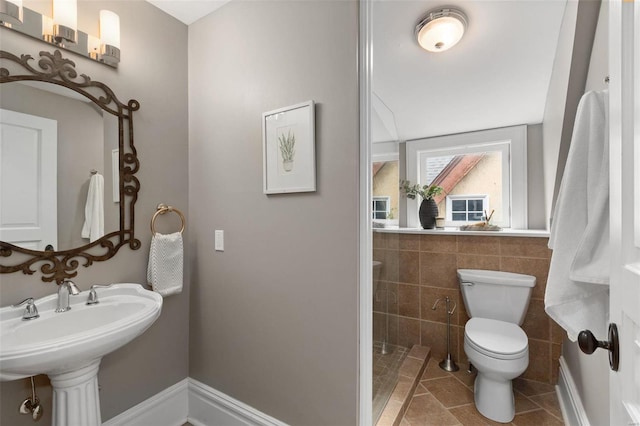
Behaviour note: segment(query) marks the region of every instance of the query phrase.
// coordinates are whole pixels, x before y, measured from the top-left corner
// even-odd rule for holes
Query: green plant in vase
[[[436,185],[424,185],[416,184],[412,185],[410,181],[404,180],[400,180],[400,190],[405,194],[407,198],[414,199],[419,195],[422,199],[419,210],[419,217],[421,225],[424,229],[434,229],[436,225],[436,218],[438,215],[438,208],[434,198],[443,192],[443,188]]]

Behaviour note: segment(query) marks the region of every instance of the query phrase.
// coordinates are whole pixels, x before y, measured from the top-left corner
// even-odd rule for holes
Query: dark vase
[[[420,203],[419,214],[419,218],[421,225],[423,229],[434,229],[436,226],[436,218],[439,212],[438,207],[434,199],[425,199]]]

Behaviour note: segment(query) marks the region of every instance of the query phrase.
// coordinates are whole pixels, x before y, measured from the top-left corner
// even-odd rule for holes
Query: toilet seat
[[[469,320],[465,326],[465,340],[468,345],[476,351],[492,358],[508,360],[521,358],[527,354],[528,350],[528,340],[526,334],[519,326],[515,324],[497,320],[476,317]]]

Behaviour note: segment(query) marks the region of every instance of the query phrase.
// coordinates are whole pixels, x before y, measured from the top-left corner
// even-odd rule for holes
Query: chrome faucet
[[[59,285],[58,290],[58,302],[56,312],[58,313],[65,312],[71,309],[69,305],[69,295],[76,295],[80,294],[80,292],[76,285],[72,281],[68,279],[64,279],[64,281]]]

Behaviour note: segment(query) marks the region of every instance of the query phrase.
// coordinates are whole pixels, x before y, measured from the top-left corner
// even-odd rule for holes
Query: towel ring
[[[155,225],[155,221],[158,216],[164,214],[168,212],[174,212],[179,215],[182,225],[179,233],[183,233],[185,226],[186,221],[183,213],[178,209],[168,205],[163,204],[159,204],[156,212],[153,216],[151,222],[151,229],[152,235],[156,236]]]

